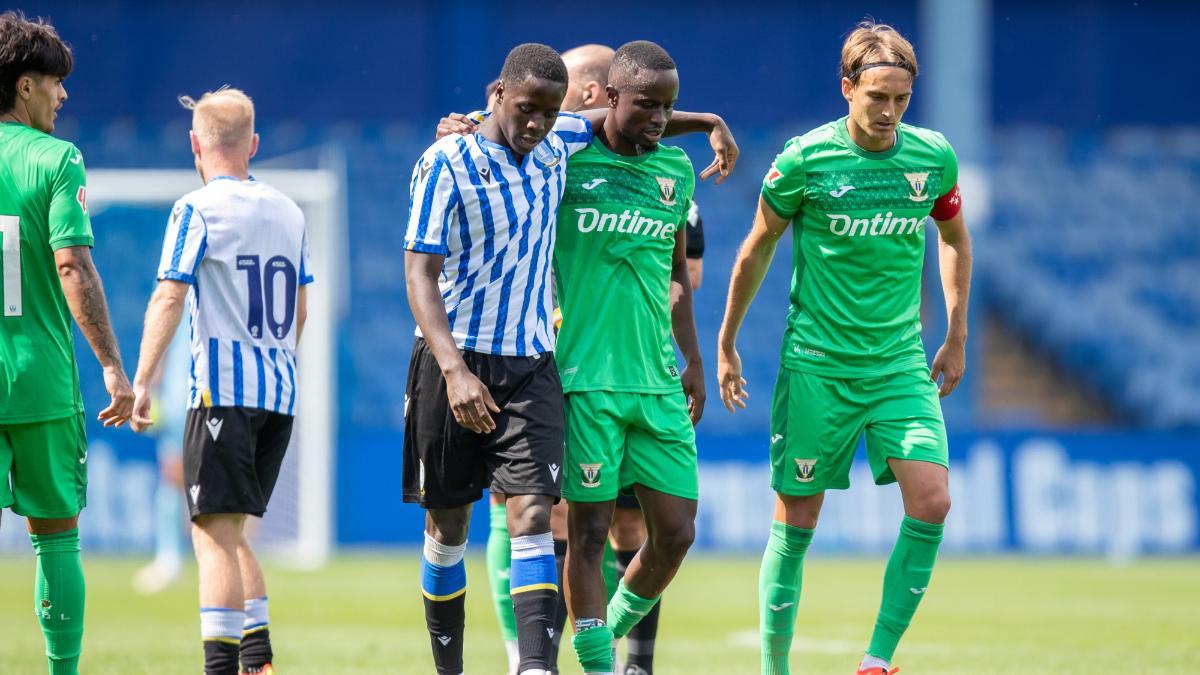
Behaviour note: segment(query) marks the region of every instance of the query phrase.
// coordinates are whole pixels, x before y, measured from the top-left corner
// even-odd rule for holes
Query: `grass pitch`
[[[1198,672],[1200,661],[1200,560],[1145,561],[1119,567],[1092,560],[952,559],[940,560],[929,592],[895,659],[904,674],[1065,674]],[[383,673],[426,675],[433,671],[418,587],[418,553],[343,556],[321,572],[299,572],[268,564],[273,637],[280,675]],[[86,675],[200,673],[201,665],[194,568],[173,588],[157,596],[140,596],[131,591],[130,578],[140,561],[91,557],[84,560],[88,576],[87,625],[81,671]],[[758,674],[756,598],[758,560],[697,556],[688,561],[664,601],[655,672],[661,675]],[[873,626],[884,560],[813,558],[807,563],[792,661],[793,674],[851,674]],[[45,674],[42,639],[32,612],[33,555],[0,559],[0,674]],[[473,675],[502,675],[506,665],[487,591],[482,557],[470,557],[466,670]],[[580,674],[568,644],[560,660],[563,675]]]

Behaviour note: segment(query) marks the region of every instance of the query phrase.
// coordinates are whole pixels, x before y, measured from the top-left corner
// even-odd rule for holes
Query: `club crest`
[[[917,202],[924,202],[929,198],[927,191],[928,184],[926,183],[930,172],[922,172],[918,173],[908,173],[904,174],[910,186],[912,193],[908,198],[912,201]]]
[[[797,482],[811,482],[815,476],[815,465],[818,459],[805,459],[795,458],[796,465],[795,478]]]
[[[602,464],[598,463],[594,464],[590,464],[580,463],[582,484],[584,487],[591,488],[599,487],[601,478],[601,472]]]
[[[533,152],[534,159],[545,168],[550,168],[556,166],[561,159],[561,154],[548,143],[544,142],[536,147]]]
[[[660,190],[660,202],[667,206],[674,206],[676,203],[676,179],[672,178],[656,177],[657,182]]]

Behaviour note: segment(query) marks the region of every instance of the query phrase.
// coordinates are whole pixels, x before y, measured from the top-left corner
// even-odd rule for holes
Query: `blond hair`
[[[207,92],[197,101],[188,96],[179,96],[179,102],[183,107],[193,111],[192,127],[203,146],[230,149],[239,149],[249,145],[254,133],[255,112],[253,102],[243,91],[226,85],[214,91]]]
[[[842,47],[840,69],[842,77],[849,78],[852,84],[857,85],[862,72],[870,67],[883,66],[899,67],[906,70],[915,78],[918,73],[918,64],[913,45],[889,25],[867,20],[858,24],[847,37]]]

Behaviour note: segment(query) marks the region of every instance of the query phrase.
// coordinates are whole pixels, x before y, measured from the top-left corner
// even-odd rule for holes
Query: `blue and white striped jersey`
[[[299,287],[312,282],[304,215],[293,201],[265,183],[222,176],[177,200],[168,223],[157,278],[190,283],[191,331],[191,364],[188,407],[244,406],[293,415],[297,392],[296,331],[295,321]]]
[[[510,150],[479,135],[444,137],[432,145],[415,165],[410,188],[410,212],[405,239],[406,250],[447,256],[438,282],[452,334],[460,349],[497,355],[524,356],[553,351],[551,258],[554,248],[556,213],[563,192],[568,156],[588,146],[594,135],[589,121],[577,115],[562,112],[545,140],[520,162]]]

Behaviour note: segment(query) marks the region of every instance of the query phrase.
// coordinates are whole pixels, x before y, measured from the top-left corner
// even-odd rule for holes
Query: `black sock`
[[[552,649],[554,636],[558,633],[553,624],[556,615],[559,593],[549,589],[526,590],[512,595],[518,635],[518,645],[521,658],[518,673],[530,669],[548,670],[550,666],[549,659]]]
[[[550,668],[552,675],[558,675],[557,661],[561,642],[562,634],[565,627],[568,615],[568,610],[566,606],[565,595],[561,590],[565,586],[564,567],[568,541],[556,539],[554,543],[554,553],[560,591],[558,595],[557,611],[554,622],[555,631],[552,641],[550,656]]]
[[[234,642],[227,642],[219,640],[204,640],[205,675],[238,675],[238,663],[239,645]]]
[[[465,622],[465,592],[447,600],[431,600],[428,596],[424,598],[426,622],[430,637],[437,675],[459,675],[464,672],[463,659],[463,638]]]
[[[239,650],[243,671],[249,673],[258,673],[265,664],[272,663],[273,655],[268,628],[263,628],[243,635]]]

